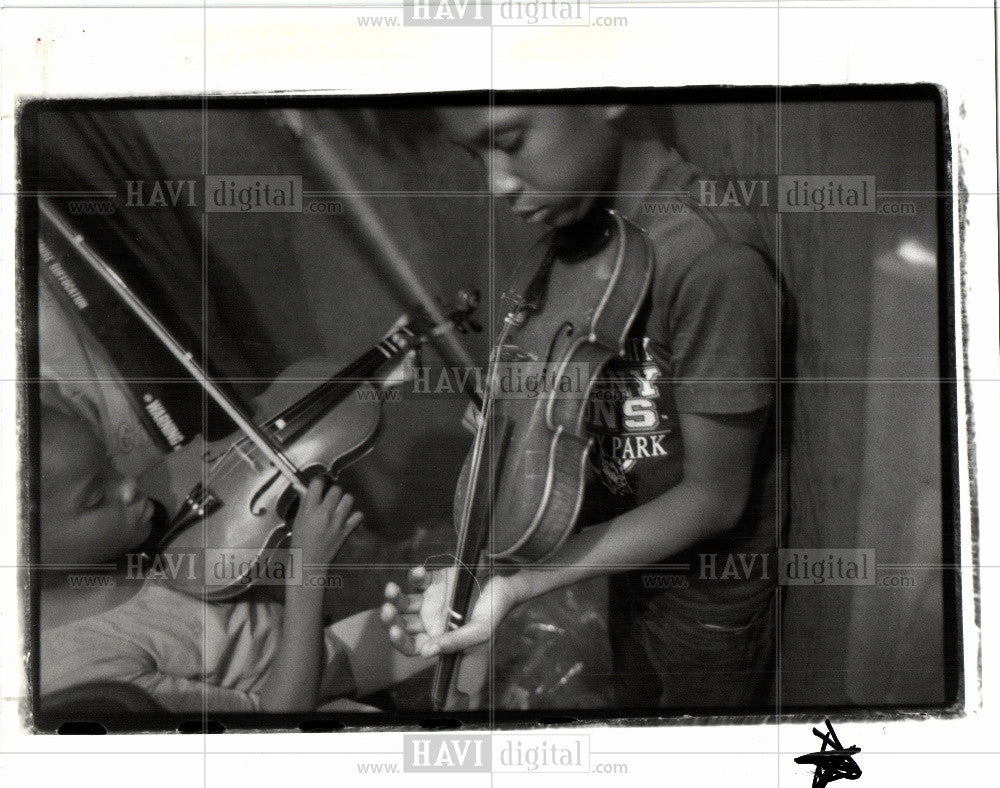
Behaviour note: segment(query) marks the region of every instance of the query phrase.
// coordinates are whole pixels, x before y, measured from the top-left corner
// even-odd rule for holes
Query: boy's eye
[[[97,488],[90,492],[85,500],[84,507],[85,511],[93,510],[101,508],[104,506],[107,500],[107,495],[106,490],[102,488]]]
[[[456,145],[462,150],[477,164],[482,164],[482,155],[477,149],[469,145],[459,142],[455,142]]]
[[[524,131],[520,128],[514,128],[502,131],[497,134],[494,139],[494,147],[506,153],[511,154],[515,153],[522,145],[524,137]]]

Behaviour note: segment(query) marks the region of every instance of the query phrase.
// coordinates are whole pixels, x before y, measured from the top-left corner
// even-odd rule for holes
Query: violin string
[[[244,436],[232,444],[220,460],[211,475],[217,484],[242,468],[245,461],[256,465],[266,459],[258,447],[248,438]],[[328,397],[318,402],[316,407],[312,409],[319,415],[327,410],[327,402],[333,398]],[[281,439],[274,428],[275,420],[273,419],[263,426],[263,429],[272,431],[272,436],[282,443]],[[290,423],[285,427],[288,433],[293,434],[298,430],[286,428],[292,426],[299,427]]]
[[[431,555],[426,558],[421,565],[426,571],[431,560],[437,558],[443,558],[448,559],[453,566],[460,566],[468,571],[472,578],[480,595],[483,586],[475,572],[476,567],[471,567],[460,559],[462,558],[457,554],[444,552]]]
[[[303,421],[307,423],[312,419],[305,416],[324,412],[342,397],[342,389],[352,386],[355,380],[369,378],[387,358],[381,352],[373,350],[312,391],[300,400],[262,425],[262,429],[272,429],[279,420],[286,421],[286,430],[294,435]],[[263,453],[248,437],[244,436],[232,444],[213,470],[212,475],[217,483],[228,478],[232,473],[240,469],[245,461],[258,464],[263,458]],[[279,438],[275,431],[271,437]]]

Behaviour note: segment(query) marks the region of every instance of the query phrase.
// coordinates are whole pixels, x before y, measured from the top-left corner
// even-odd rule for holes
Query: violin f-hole
[[[264,495],[273,485],[281,474],[276,472],[260,487],[250,500],[249,509],[252,516],[257,517],[265,516],[268,510],[266,506],[259,506],[259,501]]]
[[[561,324],[554,334],[553,338],[550,343],[545,358],[546,362],[552,359],[555,349],[556,344],[562,334],[567,338],[572,337],[575,329],[574,324],[568,320]]]

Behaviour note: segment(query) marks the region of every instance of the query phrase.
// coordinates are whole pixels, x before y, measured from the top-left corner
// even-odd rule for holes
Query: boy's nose
[[[518,178],[501,167],[494,165],[491,182],[491,190],[493,194],[508,198],[517,196],[522,190],[522,186]]]
[[[135,502],[138,497],[138,486],[136,480],[132,478],[123,478],[119,484],[118,490],[119,496],[123,504],[127,506]]]

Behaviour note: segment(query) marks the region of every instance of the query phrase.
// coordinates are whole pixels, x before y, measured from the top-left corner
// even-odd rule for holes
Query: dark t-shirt
[[[686,196],[700,176],[674,151],[652,141],[630,144],[624,151],[616,209],[647,231],[656,258],[651,289],[628,338],[626,356],[609,363],[589,405],[588,426],[596,441],[590,458],[593,471],[583,511],[583,523],[599,523],[660,496],[682,480],[684,445],[678,414],[748,414],[764,410],[767,418],[754,465],[748,502],[735,528],[667,558],[659,570],[639,569],[626,574],[629,592],[704,603],[761,594],[774,582],[773,554],[777,543],[778,509],[776,474],[781,464],[776,448],[774,415],[778,369],[778,281],[749,215],[744,212],[711,213]]]

